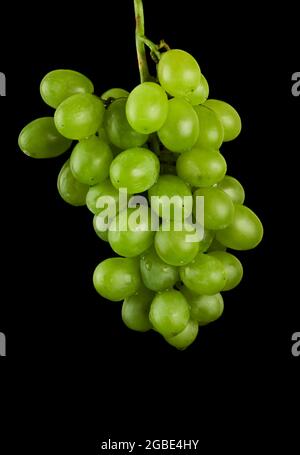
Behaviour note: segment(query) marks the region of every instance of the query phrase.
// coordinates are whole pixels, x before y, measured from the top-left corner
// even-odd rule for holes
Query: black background
[[[109,254],[109,248],[94,235],[91,215],[86,209],[70,207],[60,199],[56,189],[57,175],[67,156],[50,161],[34,161],[18,151],[17,139],[20,129],[31,120],[52,113],[39,97],[39,82],[47,72],[57,68],[71,68],[82,72],[93,80],[98,95],[110,87],[133,88],[139,81],[135,52],[133,7],[130,0],[105,2],[65,5],[67,11],[62,13],[62,5],[54,2],[32,12],[28,8],[18,9],[18,14],[7,13],[8,28],[1,30],[1,51],[0,70],[7,76],[7,96],[0,98],[2,213],[2,288],[0,330],[7,334],[7,356],[21,360],[27,359],[39,366],[51,361],[53,375],[62,370],[61,380],[77,366],[79,371],[68,384],[78,386],[77,400],[90,404],[104,422],[92,426],[99,441],[108,432],[116,438],[152,436],[128,425],[128,419],[142,420],[151,408],[156,416],[151,427],[166,410],[166,403],[189,408],[189,390],[193,391],[193,407],[198,409],[206,395],[219,396],[227,393],[226,382],[241,383],[252,377],[252,385],[265,381],[268,391],[267,378],[277,378],[277,371],[284,371],[292,391],[299,360],[291,355],[291,334],[300,330],[298,283],[298,209],[299,99],[291,95],[291,74],[300,70],[296,21],[298,12],[286,5],[263,12],[257,3],[221,6],[211,2],[145,1],[146,33],[156,43],[163,37],[171,47],[185,49],[196,57],[210,85],[210,97],[226,100],[238,109],[243,121],[243,131],[236,141],[224,145],[221,150],[228,162],[228,173],[242,181],[246,191],[246,204],[260,216],[265,228],[264,240],[257,249],[240,254],[244,267],[244,280],[238,288],[225,294],[225,312],[221,320],[201,330],[197,342],[185,352],[177,352],[154,333],[142,334],[132,332],[123,326],[120,315],[121,304],[103,301],[93,289],[92,276],[95,266]],[[203,383],[210,373],[217,384],[209,391]],[[122,433],[117,423],[123,413]],[[183,418],[181,428],[188,428]]]

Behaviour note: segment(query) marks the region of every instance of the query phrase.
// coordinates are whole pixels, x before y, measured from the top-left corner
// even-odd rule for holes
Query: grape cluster
[[[164,337],[168,343],[179,349],[185,349],[196,339],[199,327],[216,320],[221,316],[224,306],[221,291],[233,290],[242,280],[243,269],[239,259],[225,249],[246,250],[256,247],[262,239],[263,229],[260,220],[244,203],[245,194],[242,185],[234,178],[227,175],[227,164],[219,150],[222,143],[235,139],[241,131],[241,120],[235,109],[226,102],[208,98],[209,86],[196,61],[188,52],[174,49],[163,52],[157,66],[157,78],[150,82],[142,82],[130,92],[119,88],[110,89],[99,97],[95,95],[93,83],[82,74],[69,70],[55,70],[46,75],[41,83],[40,90],[44,102],[55,109],[54,117],[39,118],[25,127],[19,135],[19,146],[24,153],[35,158],[49,158],[58,156],[70,149],[72,142],[77,141],[58,176],[58,191],[66,202],[75,206],[86,206],[92,212],[95,231],[102,240],[109,243],[116,256],[102,261],[95,269],[93,279],[95,288],[100,295],[112,301],[122,301],[122,320],[131,329],[143,332],[153,329]],[[191,241],[189,235],[196,232],[196,198],[204,197],[204,221],[200,239]],[[148,198],[149,206],[130,202],[132,196],[142,195]],[[175,212],[189,222],[179,225]],[[154,230],[151,221],[154,214],[158,221],[158,228]],[[171,198],[172,211],[166,212],[165,206]],[[168,229],[162,229],[162,221],[168,221]],[[154,197],[159,198],[160,204],[151,203]],[[193,203],[186,207],[186,198],[190,198]]]

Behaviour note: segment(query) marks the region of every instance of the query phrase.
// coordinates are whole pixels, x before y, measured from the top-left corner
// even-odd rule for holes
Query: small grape
[[[197,337],[198,333],[199,327],[198,323],[192,319],[191,318],[184,330],[178,334],[174,336],[169,338],[165,338],[168,343],[173,346],[180,350],[184,350],[194,342]]]
[[[57,184],[58,190],[60,195],[64,201],[72,205],[77,206],[84,206],[86,201],[86,197],[89,187],[77,181],[74,177],[71,171],[70,166],[70,161],[68,160],[63,166],[59,174]]]
[[[136,87],[129,95],[126,105],[126,115],[129,123],[134,130],[144,134],[149,134],[157,131],[162,127],[166,120],[168,112],[168,99],[166,94],[162,87],[155,83],[151,82],[144,82]]]
[[[199,123],[197,115],[192,106],[186,101],[180,98],[175,98],[168,101],[169,105],[168,114],[165,122],[158,132],[159,139],[166,148],[171,151],[181,153],[193,147],[197,140],[199,135]]]
[[[131,296],[125,299],[122,306],[122,319],[125,325],[132,330],[142,332],[146,332],[152,329],[152,325],[149,319],[150,306],[152,301],[154,297],[154,293],[144,288],[143,291],[139,291],[136,295]]]
[[[241,281],[243,276],[243,268],[241,263],[238,258],[231,254],[227,252],[221,251],[210,252],[210,255],[218,259],[223,265],[225,269],[226,275],[226,284],[222,291],[227,291],[232,289],[236,287]]]
[[[172,49],[162,54],[161,58],[158,64],[157,72],[159,81],[163,88],[171,95],[175,97],[191,97],[201,82],[201,72],[198,64],[194,57],[185,51],[176,49]]]
[[[75,94],[86,94],[84,93],[92,94],[94,91],[94,87],[91,81],[87,77],[80,73],[72,70],[55,70],[48,73],[43,79],[40,86],[40,91],[42,98],[46,104],[56,109],[64,100]]]
[[[107,143],[95,136],[90,136],[89,138],[81,140],[74,148],[70,158],[70,164],[71,170],[75,178],[80,182],[89,185],[94,185],[107,179],[109,175],[109,170],[113,157],[110,147]]]
[[[157,293],[151,304],[149,317],[154,329],[165,337],[169,338],[178,334],[184,330],[188,324],[190,317],[189,306],[184,296],[179,291],[173,290],[168,290]]]
[[[180,178],[186,182],[196,187],[206,187],[214,185],[223,179],[226,173],[227,167],[224,157],[217,151],[205,149],[194,148],[182,154],[178,158],[176,165],[177,173]]]
[[[223,264],[216,258],[208,254],[199,253],[192,262],[185,266],[180,268],[180,275],[181,279],[187,288],[194,292],[199,294],[210,295],[216,294],[222,290],[226,284],[226,273]]]
[[[66,99],[60,104],[55,112],[54,119],[57,130],[64,136],[67,138],[79,140],[83,139],[96,133],[103,120],[105,110],[103,102],[95,96],[87,93],[73,95]]]
[[[33,121],[24,127],[19,135],[18,144],[23,153],[33,158],[43,159],[46,158],[54,158],[66,152],[69,148],[72,142],[71,140],[64,137],[56,129],[53,117],[43,117]]]
[[[153,186],[159,177],[160,165],[159,161],[156,155],[148,149],[135,147],[124,151],[115,157],[110,168],[110,176],[113,186],[118,189],[121,188],[127,188],[128,193],[131,194],[139,193],[147,190]]]
[[[97,292],[103,297],[112,301],[121,301],[137,293],[139,289],[142,285],[139,268],[139,260],[135,258],[120,258],[110,258],[103,261],[96,267],[93,277],[94,286]]]
[[[216,239],[225,246],[237,250],[246,250],[255,248],[261,241],[263,236],[263,226],[256,214],[247,207],[242,205],[236,204],[235,207],[235,211],[232,223],[226,228],[217,232]]]
[[[125,150],[130,148],[142,146],[147,142],[148,138],[148,134],[142,134],[134,130],[130,125],[127,119],[126,114],[126,104],[127,100],[124,98],[120,98],[111,103],[108,108],[105,114],[104,121],[104,127],[110,142],[121,150]]]
[[[140,267],[142,279],[144,283],[147,288],[157,292],[168,289],[173,287],[179,279],[179,269],[171,265],[165,263],[157,254],[154,248],[152,247],[141,255],[140,262]]]
[[[236,138],[240,134],[242,125],[241,124],[241,120],[239,115],[233,107],[227,103],[223,101],[212,99],[210,99],[205,102],[204,106],[209,108],[216,113],[223,126],[224,130],[224,142],[230,141]]]

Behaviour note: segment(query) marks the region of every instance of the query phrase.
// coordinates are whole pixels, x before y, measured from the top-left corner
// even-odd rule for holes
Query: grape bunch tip
[[[241,262],[232,252],[255,248],[263,238],[263,225],[254,212],[244,205],[245,193],[240,182],[227,174],[227,163],[220,151],[221,144],[234,140],[241,132],[241,119],[236,110],[226,102],[209,98],[209,86],[195,58],[184,50],[174,49],[161,50],[152,43],[158,63],[155,78],[147,76],[148,66],[143,56],[145,43],[138,39],[137,44],[142,82],[130,92],[122,88],[112,88],[97,96],[92,82],[81,73],[66,69],[53,70],[42,79],[40,93],[44,103],[55,109],[54,116],[37,119],[28,124],[19,135],[19,148],[29,157],[41,159],[57,157],[72,150],[58,176],[57,185],[59,193],[64,201],[74,206],[86,206],[93,216],[92,220],[95,232],[101,240],[108,243],[119,256],[105,259],[95,268],[93,279],[95,289],[103,298],[116,302],[123,301],[121,315],[125,325],[135,331],[145,332],[153,330],[160,334],[169,344],[182,351],[194,342],[201,327],[218,319],[224,311],[223,293],[236,287],[242,281],[243,269]],[[135,6],[141,8],[141,1],[135,1]]]

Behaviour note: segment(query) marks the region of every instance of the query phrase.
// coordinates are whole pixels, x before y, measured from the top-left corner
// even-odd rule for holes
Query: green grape
[[[168,343],[173,346],[180,350],[184,350],[194,342],[197,337],[199,328],[199,326],[197,322],[191,319],[188,323],[184,330],[178,334],[174,336],[169,338],[165,338]]]
[[[113,159],[112,153],[108,144],[102,140],[95,136],[90,136],[89,138],[81,140],[74,148],[70,158],[70,164],[71,170],[75,178],[80,182],[89,185],[93,185],[101,182],[108,178],[110,165]]]
[[[243,188],[239,181],[236,179],[227,175],[226,175],[223,180],[219,182],[217,186],[230,196],[233,202],[239,204],[243,204],[245,199],[245,193]]]
[[[170,222],[170,230],[162,230],[162,228],[155,234],[155,248],[158,255],[163,261],[170,265],[177,266],[185,265],[191,262],[197,254],[199,250],[199,241],[195,241],[196,231],[194,227],[190,226],[191,230],[190,231],[184,223],[181,227],[178,223]],[[189,238],[190,235],[192,239]]]
[[[140,133],[149,134],[157,131],[162,127],[166,120],[168,112],[168,99],[166,94],[162,87],[155,83],[151,82],[144,82],[136,87],[129,95],[126,105],[126,115],[129,123],[134,130]]]
[[[187,301],[190,306],[190,312],[191,318],[197,322],[201,326],[208,324],[215,321],[222,315],[224,308],[223,296],[219,293],[212,295],[202,295],[196,294],[191,291],[188,288],[184,287],[180,290],[186,298]]]
[[[157,293],[151,304],[149,317],[154,329],[165,337],[169,338],[176,335],[184,330],[188,323],[190,318],[189,306],[184,296],[179,291],[173,290],[168,290]]]
[[[162,54],[161,58],[158,64],[157,72],[159,81],[163,88],[171,95],[175,97],[190,97],[200,84],[201,80],[201,72],[198,64],[192,55],[182,50],[172,49]]]
[[[240,134],[242,125],[241,124],[241,120],[239,115],[233,107],[227,103],[223,101],[212,99],[210,99],[205,102],[205,106],[206,106],[216,113],[222,124],[224,129],[224,142],[230,141],[236,138]]]
[[[224,157],[217,151],[197,148],[194,148],[182,154],[178,158],[176,165],[177,173],[180,178],[186,182],[196,187],[206,187],[214,185],[223,179],[226,173],[227,167]]]
[[[158,216],[169,219],[174,219],[177,213],[181,220],[183,216],[186,218],[191,214],[192,208],[192,203],[190,203],[190,208],[186,203],[185,197],[191,198],[192,194],[188,186],[178,177],[174,175],[169,175],[165,174],[160,176],[157,181],[148,191],[149,200],[151,201],[151,208]]]
[[[159,139],[166,148],[171,151],[180,153],[192,148],[198,139],[199,131],[199,124],[197,114],[191,105],[183,99],[179,98],[175,98],[168,101],[169,106],[167,118],[163,126],[158,132]]]
[[[105,101],[109,100],[111,98],[113,99],[126,98],[129,96],[129,92],[128,91],[121,88],[112,88],[106,91],[101,95],[101,99]]]
[[[142,291],[135,295],[129,297],[124,300],[122,307],[122,319],[125,325],[132,330],[142,332],[146,332],[153,328],[152,327],[149,318],[150,305],[154,297],[154,293],[146,289]]]
[[[139,269],[139,260],[136,258],[125,258],[113,257],[115,258],[110,258],[103,261],[97,266],[94,272],[93,279],[94,286],[97,292],[103,297],[112,301],[121,301],[137,293],[142,285]]]
[[[199,189],[194,192],[194,198],[201,196],[205,197],[204,198],[204,225],[206,229],[214,230],[223,229],[227,227],[232,222],[234,214],[234,205],[230,197],[224,192],[216,187],[212,187],[210,188],[203,188]]]
[[[97,132],[97,134],[98,138],[102,140],[108,144],[112,152],[113,156],[114,157],[118,155],[122,150],[110,142],[107,134],[105,128],[101,125]]]
[[[142,279],[144,283],[147,288],[157,292],[168,289],[173,287],[179,279],[179,272],[177,268],[164,262],[160,258],[157,254],[154,248],[152,248],[142,254],[140,260],[140,267]]]
[[[180,277],[186,287],[191,290],[199,294],[210,295],[220,292],[224,287],[226,283],[226,273],[223,264],[216,258],[207,254],[199,253],[192,262],[185,266],[180,268]]]
[[[126,115],[126,104],[127,100],[124,98],[120,98],[111,103],[107,109],[104,119],[104,126],[109,140],[112,144],[121,149],[124,150],[135,147],[141,146],[147,142],[148,138],[148,134],[142,134],[136,131],[132,128],[128,122]]]
[[[208,249],[207,248],[207,252],[222,251],[226,251],[226,247],[223,245],[214,237]]]
[[[130,257],[134,257],[139,255],[149,248],[153,242],[154,238],[154,233],[151,229],[151,225],[150,210],[146,206],[142,206],[136,209],[130,208],[119,213],[109,227],[108,239],[111,247],[115,252],[121,256]]]
[[[204,229],[204,233],[203,238],[199,243],[199,252],[206,252],[210,246],[213,240],[213,236],[212,232],[206,229]]]
[[[147,190],[153,186],[159,177],[160,165],[159,161],[156,155],[148,149],[135,147],[124,151],[114,158],[110,168],[110,176],[113,186],[118,189],[121,188],[127,188],[128,193],[131,194],[139,193]]]
[[[215,113],[211,110],[205,106],[195,106],[194,108],[196,113],[198,117],[199,125],[199,135],[195,147],[209,149],[219,150],[224,138],[224,130],[221,122]]]
[[[93,226],[96,233],[98,237],[102,240],[106,242],[108,242],[108,229],[106,230],[98,229],[98,225],[97,218],[98,220],[98,215],[94,215],[93,222]]]
[[[236,204],[234,217],[232,222],[226,229],[217,232],[216,236],[217,240],[225,246],[237,250],[246,250],[255,248],[260,242],[263,236],[263,227],[261,222],[254,212],[249,209],[248,207]]]
[[[243,275],[243,268],[241,263],[238,258],[228,252],[216,251],[209,254],[218,259],[223,265],[225,269],[227,281],[223,291],[227,291],[232,289],[236,287],[241,282]]]
[[[116,213],[118,213],[120,209],[119,204],[120,203],[119,196],[119,191],[112,185],[110,180],[108,179],[96,185],[90,187],[86,199],[86,203],[89,210],[94,214],[98,214],[105,208],[99,204],[99,202],[105,202],[100,199],[102,197],[110,197],[114,200],[116,209]],[[121,205],[121,209],[124,209],[126,206],[129,198],[124,196],[124,201]]]
[[[57,130],[65,137],[78,140],[83,139],[96,133],[103,120],[105,110],[103,102],[95,96],[87,93],[84,94],[80,93],[71,96],[63,101],[58,107],[54,115],[54,119]]]
[[[84,93],[92,94],[94,91],[94,87],[91,81],[87,77],[80,73],[72,70],[55,70],[48,73],[43,79],[40,85],[40,90],[41,96],[45,103],[56,109],[64,100],[75,94],[86,94]]]
[[[185,99],[191,104],[195,106],[204,103],[207,99],[209,95],[209,86],[207,81],[205,77],[201,73],[201,79],[199,84],[196,88],[192,94],[188,95]]]
[[[53,117],[46,117],[42,118],[39,118],[33,121],[24,127],[19,136],[18,144],[23,153],[33,158],[53,158],[62,154],[68,150],[72,142],[72,141],[62,136],[56,129]]]
[[[72,205],[77,206],[84,206],[86,201],[86,197],[89,187],[77,181],[74,177],[71,171],[70,166],[70,161],[68,160],[63,166],[59,174],[57,184],[58,190],[60,195],[64,201]]]

